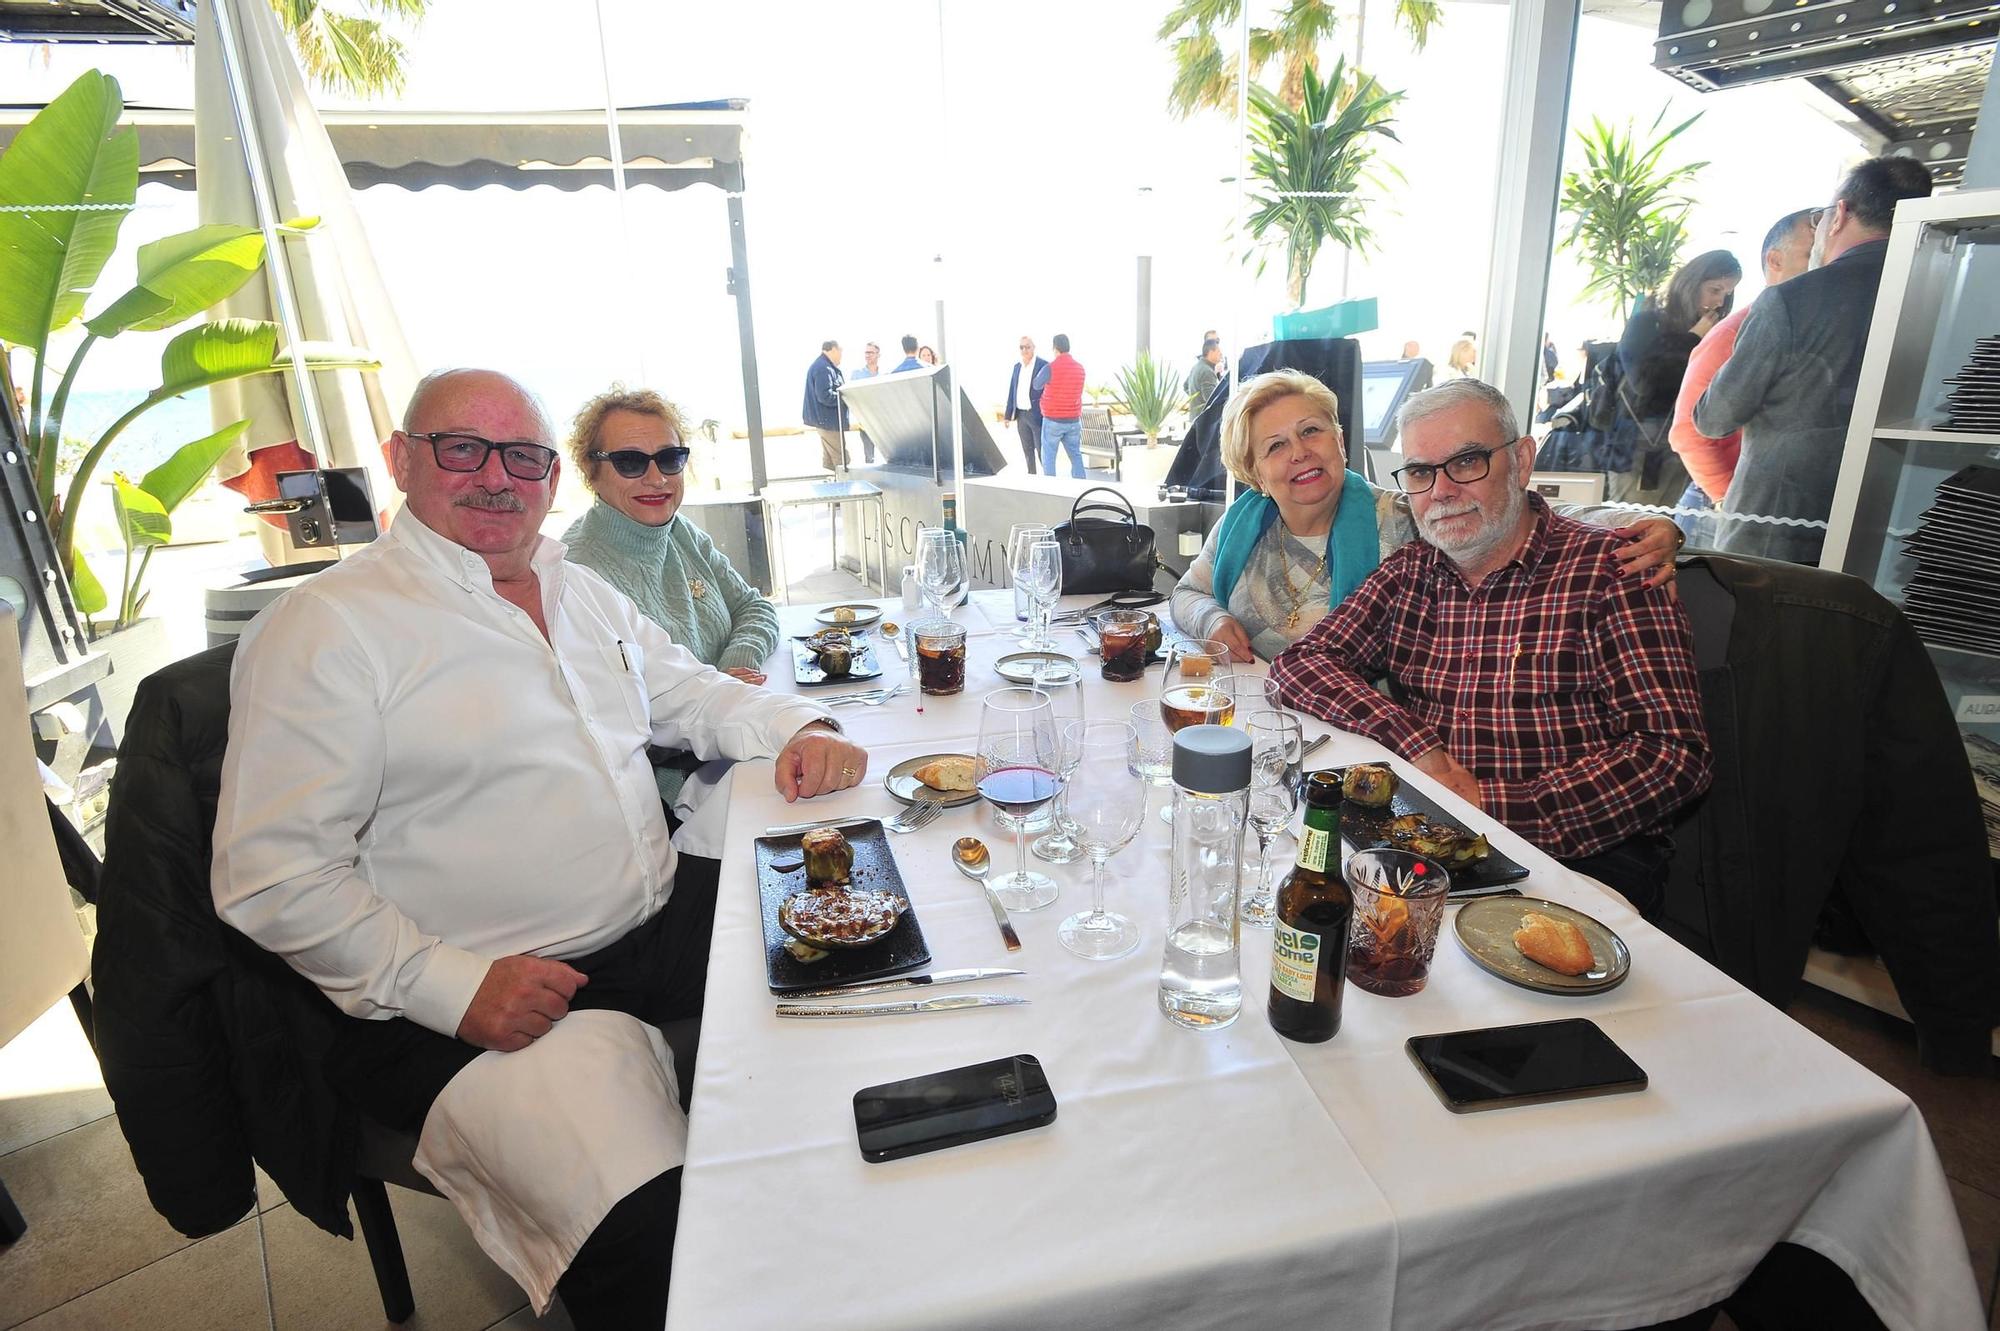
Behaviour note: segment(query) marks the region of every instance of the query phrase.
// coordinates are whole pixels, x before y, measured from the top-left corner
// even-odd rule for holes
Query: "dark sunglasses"
[[[619,476],[630,479],[636,479],[644,476],[650,463],[656,465],[663,476],[678,475],[684,468],[691,454],[690,448],[683,446],[672,446],[650,454],[639,450],[590,451],[587,456],[591,461],[608,462]]]

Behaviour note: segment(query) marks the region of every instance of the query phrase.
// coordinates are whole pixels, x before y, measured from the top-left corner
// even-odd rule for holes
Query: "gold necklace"
[[[1317,564],[1310,573],[1303,588],[1295,588],[1292,581],[1292,565],[1289,555],[1289,542],[1285,533],[1281,530],[1279,541],[1282,566],[1287,595],[1292,601],[1284,626],[1287,632],[1295,631],[1301,619],[1303,602],[1327,567],[1328,555],[1323,552]]]

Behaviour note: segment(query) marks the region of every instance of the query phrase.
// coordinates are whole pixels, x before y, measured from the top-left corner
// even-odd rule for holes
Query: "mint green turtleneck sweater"
[[[600,574],[699,659],[720,669],[743,667],[760,670],[779,644],[778,618],[774,607],[716,550],[708,534],[678,516],[658,527],[636,522],[599,500],[565,532],[566,558]],[[664,767],[655,769],[661,796],[670,803],[684,784],[685,773]],[[704,594],[693,595],[698,583]]]

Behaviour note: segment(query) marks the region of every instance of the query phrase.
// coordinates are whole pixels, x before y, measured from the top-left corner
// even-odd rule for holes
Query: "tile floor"
[[[146,1331],[345,1331],[384,1324],[366,1254],[361,1245],[325,1234],[304,1220],[261,1177],[259,1208],[223,1233],[193,1242],[174,1232],[152,1211],[71,1008],[65,1001],[0,1052],[0,1175],[30,1223],[26,1237],[0,1253],[0,1327],[61,1331],[145,1326]],[[1929,1121],[1956,1199],[1994,1331],[2000,1331],[2000,1312],[1993,1305],[2000,1258],[2000,1080],[1945,1079],[1922,1072],[1906,1025],[1810,989],[1791,1011],[1797,1019],[1909,1094]],[[520,1331],[564,1325],[559,1313],[544,1321],[532,1317],[519,1290],[482,1255],[447,1202],[391,1187],[418,1308],[409,1331]]]

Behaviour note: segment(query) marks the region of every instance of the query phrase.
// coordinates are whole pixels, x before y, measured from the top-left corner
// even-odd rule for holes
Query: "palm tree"
[[[1363,188],[1379,184],[1376,138],[1397,139],[1389,114],[1404,93],[1386,91],[1370,76],[1352,73],[1340,59],[1323,82],[1309,66],[1301,74],[1302,105],[1296,110],[1263,86],[1251,88],[1251,177],[1262,186],[1252,197],[1254,209],[1247,223],[1252,237],[1268,249],[1267,235],[1275,232],[1284,238],[1288,295],[1294,308],[1303,308],[1308,277],[1321,246],[1330,239],[1354,251],[1372,248],[1376,235],[1363,217],[1369,201]]]
[[[1234,112],[1237,96],[1235,55],[1224,51],[1221,33],[1233,34],[1241,19],[1243,0],[1178,0],[1159,26],[1157,37],[1174,48],[1177,74],[1169,95],[1169,110],[1183,119],[1208,109]],[[1276,59],[1284,66],[1277,95],[1294,110],[1303,105],[1303,72],[1317,69],[1319,48],[1338,24],[1331,0],[1283,0],[1269,27],[1251,26],[1249,37],[1249,64],[1253,82]],[[1396,17],[1419,52],[1442,17],[1441,5],[1432,0],[1396,0]]]
[[[402,89],[407,49],[401,41],[385,32],[380,16],[403,19],[414,25],[424,18],[429,0],[354,0],[348,8],[359,8],[363,13],[338,12],[319,0],[269,0],[291,38],[303,72],[323,88],[367,97]]]
[[[1561,247],[1579,250],[1590,275],[1585,294],[1610,296],[1618,319],[1641,297],[1657,290],[1668,279],[1687,236],[1685,220],[1694,200],[1682,192],[1707,162],[1667,167],[1662,160],[1671,142],[1700,118],[1700,113],[1660,134],[1668,108],[1663,107],[1641,142],[1631,121],[1614,129],[1593,116],[1591,130],[1578,132],[1585,159],[1583,168],[1564,175],[1560,209],[1573,220]]]

